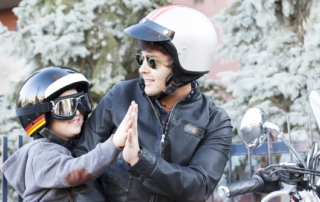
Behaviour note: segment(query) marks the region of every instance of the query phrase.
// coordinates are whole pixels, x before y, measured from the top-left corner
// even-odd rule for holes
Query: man
[[[86,135],[81,137],[75,152],[78,155],[94,148],[96,144],[107,139],[114,133],[121,122],[131,101],[135,101],[139,107],[137,126],[138,130],[126,144],[123,151],[117,158],[116,162],[100,179],[102,190],[106,195],[108,201],[162,201],[204,201],[211,195],[220,179],[228,159],[228,154],[231,146],[232,128],[229,117],[223,109],[215,106],[210,99],[201,93],[195,80],[209,72],[214,57],[217,41],[215,30],[209,19],[201,13],[193,9],[179,5],[168,5],[154,10],[137,24],[127,28],[125,32],[138,40],[136,58],[142,78],[122,82],[114,86],[100,102],[87,122],[85,129]]]

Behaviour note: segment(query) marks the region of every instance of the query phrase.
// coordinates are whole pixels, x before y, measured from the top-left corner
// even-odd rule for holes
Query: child
[[[77,158],[73,158],[69,150],[76,144],[84,122],[91,111],[91,105],[88,91],[89,83],[85,77],[81,74],[72,69],[65,67],[49,67],[38,71],[29,77],[22,86],[18,94],[16,102],[16,112],[21,124],[29,136],[33,137],[35,140],[25,145],[9,157],[3,164],[1,169],[8,181],[19,194],[23,197],[25,201],[73,201],[69,187],[79,185],[85,183],[98,177],[109,167],[113,164],[121,149],[125,145],[127,134],[131,131],[132,121],[136,120],[137,105],[134,103],[130,106],[120,126],[112,137],[104,142],[97,145],[95,149],[84,155]]]

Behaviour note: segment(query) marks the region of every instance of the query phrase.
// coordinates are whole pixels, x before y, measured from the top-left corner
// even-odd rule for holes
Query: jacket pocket
[[[187,133],[195,136],[201,138],[203,138],[204,134],[204,129],[200,128],[200,127],[195,125],[195,124],[190,123],[186,123],[184,126],[183,131]]]
[[[193,155],[201,141],[205,136],[205,129],[198,125],[186,120],[173,120],[169,125],[168,132],[165,144],[165,158],[168,162],[175,163],[183,166],[187,166],[192,158]]]

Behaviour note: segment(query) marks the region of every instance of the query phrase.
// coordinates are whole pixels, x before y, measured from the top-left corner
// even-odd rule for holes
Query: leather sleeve
[[[94,200],[96,202],[104,202],[106,201],[105,196],[101,193],[104,193],[100,190],[100,186],[97,180],[94,180],[82,185],[74,187],[73,186],[71,190],[72,196],[73,201],[80,202],[85,202],[92,201]]]
[[[155,195],[160,195],[180,201],[205,201],[213,192],[221,177],[228,159],[228,155],[231,147],[232,133],[232,128],[229,117],[224,110],[220,110],[220,112],[213,117],[210,125],[207,129],[207,134],[195,152],[188,166],[181,166],[177,164],[169,163],[160,157],[153,154],[146,149],[142,149],[141,156],[137,164],[130,168],[129,172],[131,176],[136,178],[142,182],[146,189]]]

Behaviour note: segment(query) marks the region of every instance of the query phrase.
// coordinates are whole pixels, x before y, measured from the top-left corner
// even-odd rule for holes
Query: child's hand
[[[123,119],[116,132],[113,136],[113,143],[116,147],[120,148],[124,147],[126,142],[128,131],[132,124],[131,118],[132,108],[132,104],[131,104],[127,112],[127,113]]]

